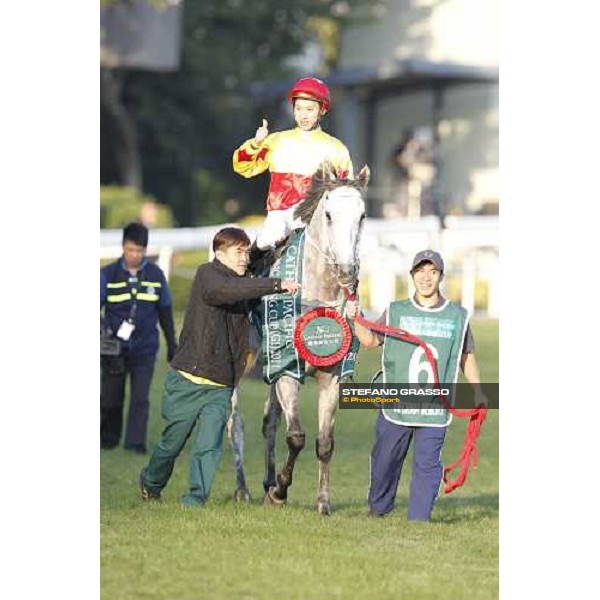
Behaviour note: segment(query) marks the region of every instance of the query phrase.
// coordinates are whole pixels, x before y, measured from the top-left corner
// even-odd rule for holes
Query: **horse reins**
[[[488,409],[481,405],[475,409],[460,410],[453,408],[440,394],[439,399],[444,406],[453,416],[470,419],[467,428],[462,450],[457,460],[444,468],[443,478],[445,485],[445,493],[447,494],[462,486],[466,480],[470,465],[472,460],[473,469],[477,469],[477,460],[478,454],[476,445],[480,435],[482,425],[487,416]],[[423,340],[407,331],[392,326],[379,324],[366,319],[360,315],[356,315],[354,321],[371,330],[420,346],[424,352],[433,372],[435,385],[439,386],[439,379],[436,360],[430,348]],[[450,480],[449,473],[462,464],[459,474],[454,480]],[[351,293],[345,288],[345,292],[347,299],[352,301],[356,299],[356,295]]]

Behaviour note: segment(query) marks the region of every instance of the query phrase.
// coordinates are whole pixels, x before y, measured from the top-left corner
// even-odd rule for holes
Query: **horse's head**
[[[339,284],[345,287],[352,285],[356,280],[359,266],[358,245],[360,234],[366,215],[364,197],[370,174],[369,168],[365,165],[355,180],[337,179],[331,164],[325,163],[313,177],[311,188],[305,201],[297,208],[296,215],[310,225],[309,233],[334,269]]]

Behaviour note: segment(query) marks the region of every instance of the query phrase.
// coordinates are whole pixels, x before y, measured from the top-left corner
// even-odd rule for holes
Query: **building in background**
[[[181,27],[183,0],[165,0],[161,3],[154,5],[149,4],[147,0],[114,0],[101,9],[101,66],[105,68],[126,68],[147,69],[155,71],[173,71],[178,69],[180,60]]]
[[[497,214],[499,198],[498,165],[498,44],[499,0],[388,0],[381,18],[356,22],[343,30],[338,68],[326,78],[334,91],[335,110],[332,114],[335,133],[348,145],[356,165],[369,164],[372,170],[369,211],[371,215],[394,216],[394,170],[390,156],[407,130],[431,130],[436,175],[425,211],[435,214]]]

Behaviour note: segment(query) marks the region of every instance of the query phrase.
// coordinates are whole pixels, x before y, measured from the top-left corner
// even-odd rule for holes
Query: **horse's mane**
[[[311,185],[303,202],[299,204],[294,213],[294,218],[300,218],[302,222],[306,224],[310,223],[311,219],[317,208],[321,199],[327,191],[331,191],[340,187],[351,187],[361,190],[361,185],[358,180],[350,179],[338,179],[335,174],[335,168],[330,162],[324,161],[318,168],[312,178]]]

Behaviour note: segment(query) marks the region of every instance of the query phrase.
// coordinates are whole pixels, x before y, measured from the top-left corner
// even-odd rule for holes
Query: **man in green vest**
[[[393,509],[402,467],[412,439],[414,443],[413,469],[407,520],[429,521],[443,476],[441,453],[447,427],[453,417],[445,408],[385,408],[380,411],[375,427],[376,439],[371,455],[371,471],[368,501],[371,516],[383,516]],[[440,383],[456,383],[460,367],[466,379],[474,388],[477,405],[487,402],[481,390],[479,370],[474,353],[474,344],[466,310],[442,297],[439,287],[444,275],[444,264],[439,252],[424,250],[415,255],[410,273],[415,287],[414,297],[405,300],[392,302],[377,322],[405,330],[423,340],[430,348],[436,360]],[[421,347],[386,335],[378,335],[355,321],[355,332],[362,346],[369,349],[383,344],[382,363],[383,383],[434,383],[433,371]],[[349,318],[354,318],[359,312],[358,302],[348,302],[346,313]]]

